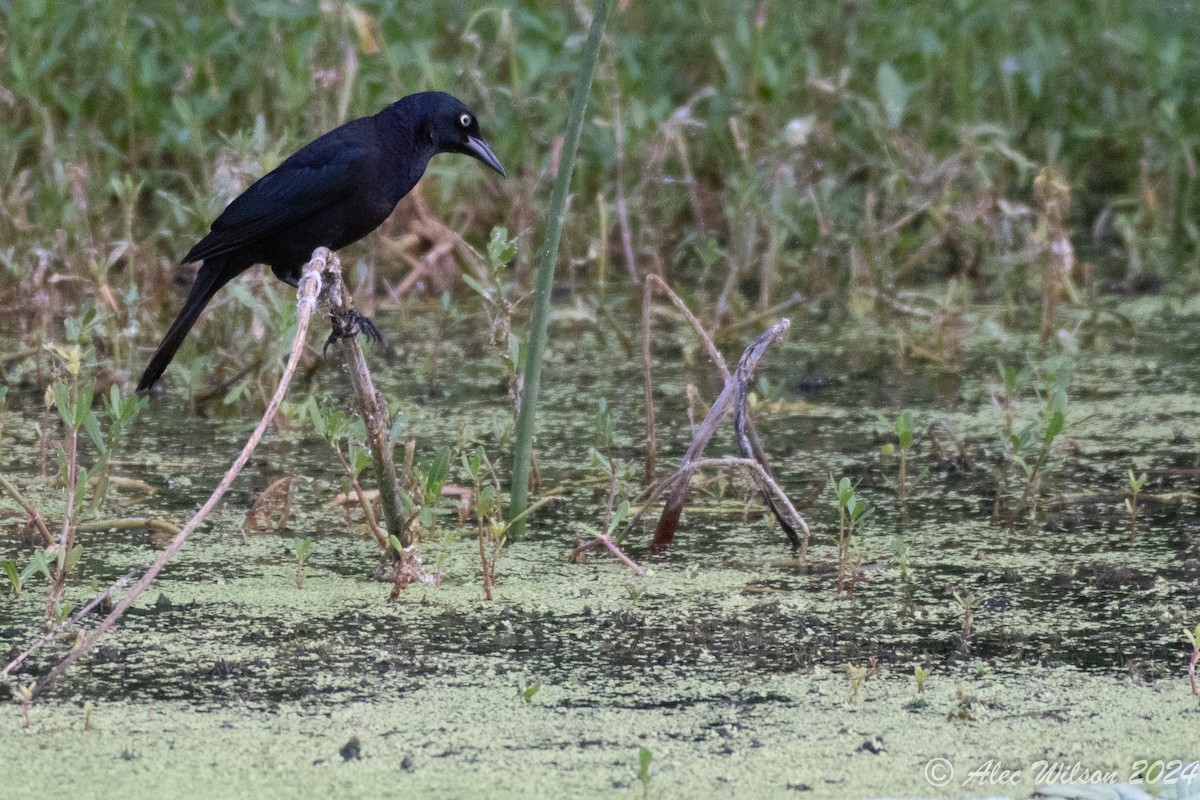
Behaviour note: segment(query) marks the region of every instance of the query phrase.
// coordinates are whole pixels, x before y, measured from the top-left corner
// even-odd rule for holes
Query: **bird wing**
[[[274,170],[261,178],[230,203],[212,224],[210,233],[190,250],[182,263],[190,263],[222,255],[242,247],[279,228],[298,221],[345,198],[355,190],[368,164],[371,149],[362,142],[324,141],[322,137],[289,157]]]

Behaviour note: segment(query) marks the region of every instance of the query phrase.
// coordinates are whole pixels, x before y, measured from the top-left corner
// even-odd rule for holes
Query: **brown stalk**
[[[26,513],[33,525],[37,528],[43,539],[44,546],[50,546],[55,539],[38,512],[23,496],[17,488],[4,475],[0,473],[0,485]]]
[[[726,362],[710,335],[685,303],[662,278],[655,274],[648,274],[646,279],[667,296],[689,323],[702,342],[710,358],[726,382],[730,381],[730,372]],[[746,421],[747,434],[755,457],[769,473],[770,467],[763,445],[752,420],[748,417]]]
[[[602,532],[592,541],[577,546],[573,551],[569,559],[570,563],[581,563],[583,553],[602,544],[619,560],[640,577],[645,577],[645,570],[625,554],[610,538],[612,524],[613,508],[617,493],[618,479],[616,467],[616,462],[609,456],[610,469],[609,489],[602,528]]]
[[[177,535],[180,529],[172,523],[166,520],[159,520],[142,517],[131,517],[129,518],[113,518],[93,520],[79,523],[76,529],[80,532],[92,532],[119,529],[130,529],[147,528]]]
[[[400,497],[401,489],[398,482],[390,439],[390,418],[386,403],[375,388],[358,336],[346,336],[338,340],[341,351],[350,368],[351,381],[360,403],[377,480],[386,528],[389,534],[396,536],[406,551],[412,544],[412,536],[405,526]],[[355,313],[352,299],[343,282],[340,261],[336,254],[330,253],[326,270],[330,275],[328,294],[332,317],[336,320],[352,319]]]
[[[65,458],[67,467],[66,486],[66,504],[62,528],[58,540],[59,549],[54,576],[49,590],[45,614],[46,620],[52,620],[65,591],[67,574],[67,561],[76,541],[77,536],[76,521],[76,499],[78,476],[78,429],[72,426],[68,433]],[[78,391],[74,400],[78,403]]]
[[[644,388],[646,441],[646,451],[644,471],[644,479],[648,485],[654,480],[656,461],[656,437],[655,412],[653,398],[653,383],[651,361],[651,315],[654,287],[649,277],[644,282],[641,326],[642,330],[642,353]]]
[[[621,111],[621,98],[618,81],[612,80],[613,121],[615,142],[614,164],[615,170],[615,203],[622,248],[623,257],[631,280],[635,285],[638,281],[638,274],[633,246],[627,197],[624,188],[624,164],[625,160],[624,129]]]

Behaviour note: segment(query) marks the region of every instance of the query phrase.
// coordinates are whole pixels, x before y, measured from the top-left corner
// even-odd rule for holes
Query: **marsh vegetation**
[[[72,3],[0,2],[0,365],[0,643],[15,704],[0,719],[0,764],[13,791],[103,784],[129,793],[189,776],[221,795],[420,793],[424,796],[847,796],[930,793],[920,767],[932,758],[1078,761],[1091,769],[1127,769],[1137,757],[1197,761],[1195,680],[1200,537],[1196,447],[1200,142],[1200,12],[1157,4],[855,3],[616,3],[600,55],[564,215],[530,483],[535,511],[515,525],[507,505],[537,260],[590,9],[586,4],[240,3],[165,6],[124,0]],[[366,353],[391,422],[383,433],[400,475],[401,531],[379,505],[369,437],[339,357],[324,358],[315,336],[263,443],[216,511],[96,650],[37,698],[34,685],[120,597],[219,481],[276,389],[298,320],[293,290],[254,270],[232,285],[192,334],[153,397],[130,390],[190,277],[174,264],[233,195],[317,133],[427,87],[467,98],[510,174],[504,182],[451,160],[437,161],[380,232],[340,254],[348,285],[388,339]],[[655,526],[679,466],[726,390],[736,399],[688,478],[668,547]],[[748,344],[787,317],[791,331],[762,351],[741,391],[728,382]]]

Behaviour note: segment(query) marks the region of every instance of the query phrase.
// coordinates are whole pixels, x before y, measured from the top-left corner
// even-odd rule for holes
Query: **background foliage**
[[[853,310],[897,291],[951,283],[964,302],[1007,302],[1015,316],[1037,296],[1036,273],[1046,216],[1034,196],[1034,177],[1051,164],[1070,186],[1066,226],[1082,263],[1077,280],[1104,290],[1189,289],[1196,281],[1200,55],[1200,12],[1192,2],[862,2],[671,0],[622,4],[612,20],[581,152],[564,249],[564,277],[576,291],[657,271],[721,317],[804,293]],[[526,282],[565,115],[571,75],[589,12],[583,2],[186,2],[22,0],[0,4],[0,292],[25,334],[41,333],[88,296],[112,315],[112,329],[152,340],[179,304],[170,288],[174,264],[233,195],[299,145],[350,117],[371,113],[399,96],[428,87],[449,90],[476,108],[511,177],[502,183],[458,159],[436,160],[420,194],[431,214],[481,249],[493,225],[519,235],[515,276]],[[403,207],[396,224],[351,252],[372,295],[386,297],[431,243],[427,235],[408,236]],[[626,198],[634,264],[625,264],[616,210]],[[246,326],[244,314],[206,328],[222,342]],[[442,271],[473,267],[461,250],[442,257]],[[138,354],[112,353],[118,369],[137,369]],[[462,289],[458,282],[434,280],[414,287]]]

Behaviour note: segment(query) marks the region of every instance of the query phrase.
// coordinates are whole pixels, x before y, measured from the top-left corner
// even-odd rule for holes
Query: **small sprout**
[[[850,689],[850,700],[857,699],[860,690],[865,683],[870,673],[870,668],[851,664],[847,664],[845,669]]]
[[[907,499],[907,463],[909,451],[914,439],[915,424],[914,417],[911,411],[905,410],[900,413],[895,423],[895,430],[897,435],[899,455],[900,460],[897,485],[899,501],[903,510]]]
[[[978,605],[976,598],[971,594],[964,594],[956,591],[953,596],[960,606],[962,625],[962,638],[965,640],[969,639],[973,629],[974,617],[974,613]]]
[[[527,685],[523,677],[518,685],[518,696],[525,704],[531,704],[533,699],[541,688],[540,682],[534,682]]]
[[[925,690],[925,683],[933,671],[933,668],[926,669],[919,665],[914,665],[914,678],[916,682],[917,694],[923,694]]]
[[[1147,480],[1147,474],[1143,472],[1140,476],[1136,475],[1131,468],[1128,472],[1128,495],[1125,499],[1125,506],[1130,515],[1130,519],[1131,527],[1136,526],[1138,509],[1138,497]]]
[[[594,427],[595,445],[597,450],[606,450],[611,447],[615,428],[615,420],[608,406],[606,398],[599,398],[597,410],[594,420]]]
[[[305,569],[307,560],[312,550],[313,540],[310,536],[296,539],[295,546],[295,554],[297,559],[296,578],[296,583],[297,589],[303,589],[304,585]]]
[[[854,538],[857,523],[867,511],[867,506],[856,494],[850,481],[846,476],[835,482],[831,474],[830,482],[834,485],[839,517],[838,541],[839,551],[838,576],[837,590],[839,594],[845,591],[846,575],[851,547],[857,544]]]
[[[36,683],[32,681],[24,684],[18,684],[13,690],[13,694],[14,698],[21,706],[24,722],[24,727],[30,727],[31,722],[29,713],[32,705]]]
[[[651,777],[650,767],[653,760],[653,755],[651,751],[644,747],[640,747],[638,755],[638,780],[642,787],[642,794],[643,800],[647,800],[649,796],[649,788]]]
[[[911,545],[905,537],[898,535],[892,539],[892,546],[893,554],[900,571],[900,577],[902,584],[909,580],[908,569],[911,549]]]

